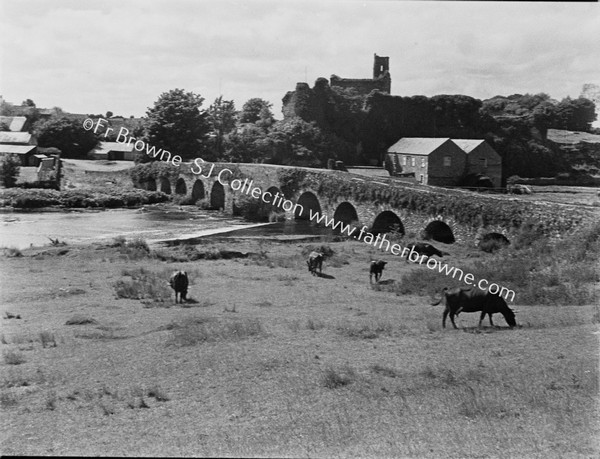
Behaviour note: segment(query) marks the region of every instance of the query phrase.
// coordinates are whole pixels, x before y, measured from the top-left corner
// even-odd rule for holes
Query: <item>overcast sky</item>
[[[177,87],[203,95],[205,108],[220,94],[235,101],[238,110],[248,98],[258,97],[271,101],[276,118],[281,118],[281,98],[301,80],[313,85],[317,77],[330,77],[371,78],[374,53],[390,57],[393,95],[463,94],[483,99],[499,95],[546,92],[556,99],[579,96],[584,83],[600,83],[600,8],[598,3],[513,2],[303,1],[280,0],[200,1],[161,1],[0,0],[0,94],[8,101],[17,104],[30,97],[42,109],[57,106],[74,113],[104,113],[109,110],[124,116],[143,116],[161,93]]]

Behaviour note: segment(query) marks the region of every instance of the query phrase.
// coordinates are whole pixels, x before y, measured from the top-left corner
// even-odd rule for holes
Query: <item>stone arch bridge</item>
[[[529,218],[537,218],[540,222],[550,215],[555,219],[561,212],[567,220],[559,220],[562,224],[547,225],[549,232],[566,231],[589,218],[589,216],[546,206],[535,206],[502,196],[485,195],[461,190],[452,190],[408,183],[389,178],[370,178],[340,171],[260,164],[205,163],[201,172],[193,164],[183,164],[178,167],[177,174],[158,175],[135,185],[148,190],[156,190],[185,197],[188,202],[200,203],[208,209],[220,209],[229,214],[241,216],[243,205],[253,204],[253,215],[267,221],[275,215],[290,220],[309,220],[311,215],[319,214],[359,229],[366,226],[371,233],[386,233],[394,230],[411,236],[451,243],[455,241],[474,241],[485,232],[497,232],[505,235]],[[420,208],[419,201],[430,202],[428,209]],[[361,190],[362,195],[357,195],[356,188]],[[401,196],[392,200],[390,196]],[[330,186],[335,181],[336,187]]]

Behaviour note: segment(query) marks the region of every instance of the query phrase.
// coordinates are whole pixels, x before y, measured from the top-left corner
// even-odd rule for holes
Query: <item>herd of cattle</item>
[[[491,316],[496,313],[502,314],[510,328],[516,326],[515,314],[508,306],[505,300],[497,294],[493,294],[476,288],[458,288],[452,289],[444,288],[439,299],[431,305],[437,305],[442,302],[446,305],[443,314],[442,324],[445,329],[448,315],[454,328],[457,328],[454,318],[462,312],[480,312],[479,326],[481,327],[485,314],[489,316],[490,325],[494,326]],[[178,293],[180,302],[186,301],[189,283],[188,274],[184,271],[176,271],[171,276],[169,282],[170,287],[175,291],[175,302],[177,303]],[[325,254],[317,251],[310,252],[307,262],[308,270],[313,276],[321,276]],[[445,254],[430,244],[424,243],[418,243],[407,247],[426,257],[437,256],[441,257]],[[369,274],[370,284],[374,276],[376,284],[381,279],[382,273],[387,262],[380,260],[371,261]]]

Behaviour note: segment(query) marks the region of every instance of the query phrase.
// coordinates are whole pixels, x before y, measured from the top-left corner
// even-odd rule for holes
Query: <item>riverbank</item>
[[[109,241],[118,236],[130,239],[135,238],[143,238],[151,245],[163,240],[173,240],[203,237],[212,234],[248,228],[254,228],[262,224],[253,224],[238,217],[227,216],[217,211],[207,211],[194,206],[176,206],[167,203],[163,204],[147,205],[137,209],[100,209],[96,208],[78,209],[66,209],[52,208],[39,211],[32,209],[23,210],[8,208],[0,209],[0,239],[4,248],[25,249],[31,245],[38,246],[48,245],[51,239],[63,241],[71,245],[96,241]]]
[[[452,457],[595,456],[600,452],[597,442],[598,351],[596,310],[594,304],[555,307],[516,304],[518,327],[510,331],[500,315],[493,316],[496,327],[477,328],[479,315],[462,313],[456,321],[462,330],[442,329],[442,308],[430,306],[427,292],[402,293],[392,286],[407,287],[428,270],[359,242],[285,243],[229,240],[162,250],[162,255],[183,255],[176,261],[163,260],[136,240],[24,250],[21,257],[2,258],[0,302],[2,314],[0,400],[5,419],[0,448],[7,455],[82,455],[255,456]],[[172,270],[185,269],[190,276],[189,303],[176,304],[166,282]],[[335,253],[324,262],[323,276],[310,276],[305,263],[307,253],[323,244]],[[473,260],[472,248],[455,244],[443,247],[452,263],[461,266]],[[378,257],[388,262],[379,285],[369,285],[369,261]],[[495,255],[482,252],[475,259],[489,264]],[[218,256],[223,250],[242,254],[230,259]],[[186,258],[193,251],[215,257]]]

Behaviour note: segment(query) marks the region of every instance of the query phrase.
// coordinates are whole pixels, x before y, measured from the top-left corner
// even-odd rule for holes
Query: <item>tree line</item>
[[[506,175],[536,176],[553,175],[568,168],[564,158],[546,143],[546,131],[551,128],[592,132],[591,124],[596,118],[594,103],[585,98],[553,100],[548,94],[499,96],[483,101],[465,95],[413,96],[409,97],[393,96],[375,91],[366,97],[355,94],[349,89],[332,88],[324,83],[315,86],[315,92],[305,99],[297,98],[296,116],[275,120],[270,103],[260,98],[249,99],[238,111],[234,102],[220,96],[205,108],[205,100],[201,95],[175,88],[161,94],[139,124],[130,119],[124,123],[130,130],[129,135],[189,160],[200,157],[208,161],[252,162],[313,167],[325,167],[330,159],[341,160],[349,164],[382,164],[387,148],[401,137],[485,138],[500,154],[504,160]],[[54,115],[46,120],[37,119],[33,127],[40,147],[59,147],[64,157],[83,158],[102,140],[116,140],[118,129],[106,136],[101,132],[85,131],[81,119],[74,119],[57,108]],[[136,161],[145,162],[152,159],[140,151]],[[28,100],[23,103],[35,109],[34,101]],[[114,114],[107,112],[106,118]]]

